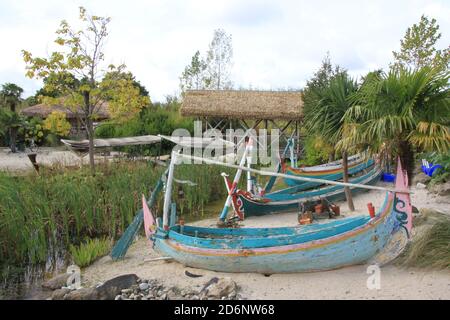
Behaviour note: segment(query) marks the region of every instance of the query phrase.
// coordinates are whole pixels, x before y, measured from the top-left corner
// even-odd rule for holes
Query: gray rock
[[[54,300],[63,300],[65,295],[72,291],[68,288],[60,288],[62,289],[57,289],[52,292],[51,299]]]
[[[149,288],[149,284],[144,282],[143,282],[139,284],[139,289],[142,291],[144,291],[148,289]]]
[[[420,183],[417,183],[416,188],[419,189],[425,189],[426,187],[426,185],[422,183],[418,182]]]
[[[83,288],[75,290],[74,290],[68,293],[64,296],[64,300],[93,300],[97,299],[97,295],[95,289],[96,288]]]
[[[209,298],[217,299],[221,299],[222,297],[227,296],[233,293],[234,292],[236,292],[237,288],[236,283],[229,277],[219,278],[218,280],[213,282],[209,285],[203,290],[203,294]]]
[[[117,295],[114,300],[121,300],[122,298],[122,296],[121,295]]]
[[[133,274],[125,274],[127,275],[122,275],[114,278],[107,281],[102,285],[96,288],[95,289],[97,295],[99,300],[111,300],[115,299],[116,295],[120,294],[123,289],[129,288],[136,284],[137,279],[138,279],[137,275]]]
[[[431,187],[430,190],[432,192],[436,193],[441,196],[445,196],[450,195],[450,181],[448,181],[448,182],[440,184],[436,184]]]
[[[53,290],[59,289],[62,287],[67,285],[67,281],[70,275],[71,274],[67,274],[63,273],[65,274],[60,274],[44,282],[42,285],[43,288]]]
[[[421,183],[422,184],[426,184],[432,179],[429,176],[422,172],[416,174],[413,179],[413,184]]]

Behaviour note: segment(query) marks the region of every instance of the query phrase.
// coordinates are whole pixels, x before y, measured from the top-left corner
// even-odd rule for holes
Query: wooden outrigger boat
[[[288,175],[317,178],[329,180],[338,180],[343,178],[343,169],[342,164],[326,164],[323,165],[312,167],[294,168],[286,166],[282,169],[282,172]],[[365,160],[364,158],[359,157],[355,157],[349,162],[348,169],[348,174],[355,174],[360,172],[363,170],[368,168],[374,164],[374,160],[372,159]],[[302,190],[314,187],[321,184],[316,184],[309,182],[301,182],[293,179],[285,178],[284,181],[288,186],[296,186],[303,187]]]
[[[300,168],[296,167],[296,161],[294,155],[294,140],[291,136],[288,140],[285,148],[280,157],[276,172],[280,172],[289,175],[304,177],[309,177],[330,180],[338,180],[343,178],[344,171],[343,168],[343,161],[342,159],[315,166],[301,167]],[[374,160],[366,157],[365,153],[348,156],[348,175],[354,175],[374,165]],[[284,183],[289,186],[294,187],[299,191],[310,189],[322,185],[321,183],[307,181],[303,181],[287,178],[283,178]],[[265,186],[263,193],[270,193],[275,183],[275,177],[271,177]],[[287,166],[284,162],[285,158],[290,151],[291,166]]]
[[[409,236],[412,225],[412,213],[406,174],[403,171],[399,162],[398,166],[395,190],[372,186],[367,186],[331,181],[330,184],[335,184],[381,190],[388,190],[384,203],[374,217],[364,216],[339,219],[322,224],[277,228],[207,228],[174,224],[174,219],[169,217],[170,210],[174,214],[174,206],[171,202],[173,175],[177,157],[193,157],[173,152],[168,174],[165,191],[163,217],[162,222],[157,222],[153,217],[145,201],[143,201],[145,231],[154,248],[164,256],[169,257],[187,266],[223,272],[255,272],[269,274],[273,273],[302,272],[334,269],[349,265],[364,263],[382,251],[394,239]],[[206,163],[222,165],[245,171],[284,177],[284,174],[264,172],[242,166],[229,165],[208,159],[202,159]],[[308,178],[294,177],[299,180]]]
[[[228,197],[220,218],[224,222],[229,210],[232,206],[236,215],[242,220],[246,217],[291,211],[298,211],[301,203],[313,201],[319,201],[324,198],[329,201],[337,201],[345,198],[344,186],[338,184],[334,185],[325,186],[321,188],[303,191],[305,185],[316,186],[326,184],[333,184],[329,181],[335,181],[335,179],[303,177],[301,176],[295,176],[290,179],[303,183],[266,194],[264,192],[267,188],[262,192],[255,192],[251,184],[247,183],[247,191],[236,189],[242,172],[238,170],[232,183],[225,175],[224,177],[228,192]],[[372,185],[379,181],[382,173],[378,166],[374,165],[370,171],[358,177],[354,177],[349,182],[353,184]],[[247,159],[247,167],[250,161],[247,157],[247,154],[251,154],[252,146],[251,138],[247,144],[240,164],[242,167]],[[268,185],[272,179],[276,178],[276,175],[272,175]],[[355,191],[360,192],[365,189],[356,189]],[[282,174],[282,178],[288,177],[286,174]],[[363,163],[359,165],[365,165],[368,163]],[[372,165],[374,160],[371,160]]]
[[[345,199],[344,187],[339,185],[330,185],[320,188],[301,192],[297,192],[296,187],[287,188],[263,196],[259,196],[240,190],[235,191],[238,198],[235,210],[240,210],[239,214],[245,217],[285,212],[299,209],[299,205],[307,201],[316,201],[325,198],[329,201],[336,201]],[[364,175],[351,179],[349,183],[368,185],[373,185],[379,181],[382,173],[381,169],[376,166]],[[365,191],[360,189],[350,188],[353,193]]]

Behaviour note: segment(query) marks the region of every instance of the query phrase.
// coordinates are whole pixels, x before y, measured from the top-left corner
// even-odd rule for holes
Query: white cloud
[[[0,3],[0,34],[1,38],[0,63],[0,83],[15,82],[24,87],[28,96],[39,88],[41,82],[24,78],[24,65],[20,53],[20,49],[27,49],[35,55],[42,55],[51,51],[56,29],[63,18],[76,24],[78,12],[78,6],[82,5],[95,14],[111,16],[110,35],[106,48],[106,58],[108,62],[125,63],[150,92],[152,100],[160,100],[178,90],[180,74],[196,50],[206,51],[214,29],[221,27],[233,36],[234,61],[233,78],[236,86],[268,89],[301,87],[319,66],[327,50],[331,53],[332,61],[348,69],[353,76],[360,76],[370,70],[387,67],[392,58],[392,50],[398,50],[400,40],[408,27],[419,20],[424,13],[436,18],[443,34],[439,44],[443,48],[450,42],[450,35],[445,32],[450,29],[450,3],[444,0],[380,1],[264,1],[251,0],[215,1],[181,1],[145,0],[124,2],[103,0],[91,1],[72,0],[68,1],[46,0],[41,1],[7,0]]]

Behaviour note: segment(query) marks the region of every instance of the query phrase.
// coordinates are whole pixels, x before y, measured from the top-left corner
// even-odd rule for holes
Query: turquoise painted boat
[[[303,177],[307,177],[323,179],[335,181],[343,178],[343,169],[341,160],[336,162],[318,166],[301,168],[283,167],[282,172],[288,175],[291,175]],[[354,156],[349,161],[348,168],[348,172],[350,175],[355,174],[373,165],[375,160],[371,159],[363,160],[363,158]],[[298,186],[303,188],[298,190],[305,190],[322,184],[319,183],[303,182],[296,180],[286,178],[282,180],[289,186]]]
[[[384,250],[394,239],[408,237],[412,226],[412,211],[407,185],[407,178],[400,165],[397,175],[396,190],[387,192],[384,203],[373,218],[366,215],[335,220],[326,223],[301,226],[274,228],[210,228],[169,224],[169,209],[171,189],[171,181],[173,177],[173,164],[170,166],[166,189],[163,222],[155,229],[155,222],[144,200],[144,220],[147,234],[155,250],[165,257],[170,257],[186,266],[224,272],[254,272],[267,274],[278,273],[304,272],[335,269],[344,266],[364,263]]]
[[[239,212],[245,217],[256,216],[293,211],[299,211],[300,204],[309,201],[316,201],[325,198],[329,201],[336,201],[345,199],[344,187],[339,185],[331,185],[317,189],[294,193],[287,192],[286,189],[268,194],[262,197],[253,195],[249,193],[238,190],[237,193],[238,196],[237,205]],[[382,172],[380,168],[375,166],[374,168],[364,175],[352,179],[348,182],[355,184],[373,185],[380,180]],[[363,189],[350,188],[352,193],[363,192]],[[290,190],[295,190],[295,187],[291,187]]]
[[[268,193],[265,194],[270,194],[293,193],[297,193],[301,191],[311,189],[322,185],[324,184],[320,182],[316,182],[306,181],[301,182],[297,180],[289,179],[284,179],[284,181],[289,187],[279,190]],[[370,159],[367,161],[363,161],[356,164],[350,166],[348,171],[349,175],[356,175],[360,173],[365,170],[374,166],[374,159]],[[312,178],[317,178],[324,179],[332,181],[336,181],[343,178],[343,174],[342,170],[337,170],[336,173],[332,173],[332,174],[314,177]],[[300,176],[307,177],[307,175],[302,175],[300,174],[295,176]],[[293,175],[292,173],[284,172],[289,175]]]

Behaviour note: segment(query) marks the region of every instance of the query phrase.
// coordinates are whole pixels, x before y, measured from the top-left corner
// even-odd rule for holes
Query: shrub
[[[105,238],[98,238],[94,239],[88,239],[84,242],[77,246],[70,245],[70,252],[75,264],[80,267],[85,267],[91,264],[99,258],[108,254],[112,246],[112,242],[111,239]]]
[[[161,134],[166,135],[171,135],[174,130],[180,128],[186,129],[193,134],[193,119],[182,117],[177,110],[158,105],[145,108],[138,114],[128,121],[124,123],[104,122],[97,128],[95,133],[97,137],[106,138]],[[118,149],[131,154],[136,154],[153,155],[160,151],[167,153],[172,149],[173,144],[167,141],[162,141],[161,146],[157,145],[131,146],[118,148]]]
[[[434,165],[439,164],[444,168],[440,169],[436,169],[435,173],[433,173],[433,176],[430,182],[433,186],[433,184],[445,182],[450,180],[450,152],[446,153],[440,153],[434,152],[426,156],[427,160]]]
[[[317,165],[322,164],[328,162],[329,158],[329,154],[333,152],[332,148],[325,142],[320,138],[315,136],[310,136],[305,139],[305,154],[303,159],[299,161],[299,165],[302,164],[309,166]]]
[[[44,120],[43,124],[45,129],[53,133],[58,136],[64,137],[68,135],[70,131],[71,127],[70,123],[66,120],[66,116],[64,112],[58,111],[54,111]]]

